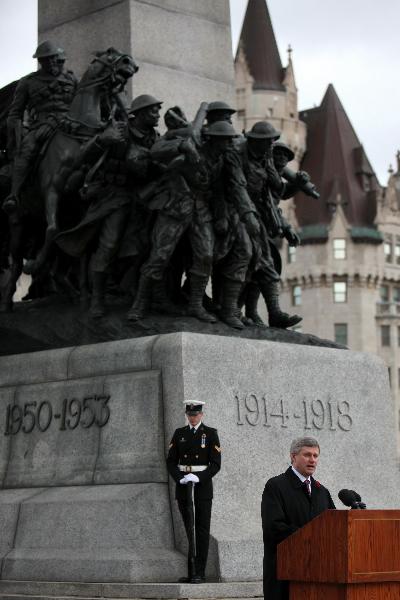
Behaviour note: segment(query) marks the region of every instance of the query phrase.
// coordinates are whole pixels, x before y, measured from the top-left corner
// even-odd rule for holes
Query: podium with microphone
[[[367,510],[359,495],[352,490],[340,490],[339,499],[352,510],[327,510],[278,545],[277,560],[277,578],[290,581],[290,600],[372,600],[400,600],[400,510]]]

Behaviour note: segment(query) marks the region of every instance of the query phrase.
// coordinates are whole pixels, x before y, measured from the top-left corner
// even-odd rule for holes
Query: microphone
[[[344,505],[351,507],[351,509],[366,509],[366,504],[362,502],[361,497],[358,493],[353,490],[343,489],[339,491],[338,496]]]

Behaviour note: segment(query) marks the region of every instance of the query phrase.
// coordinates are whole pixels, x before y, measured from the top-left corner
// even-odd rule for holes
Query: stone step
[[[117,583],[99,583],[20,581],[2,580],[0,584],[0,600],[95,600],[99,598],[116,599],[160,599],[164,600],[171,599],[238,599],[249,599],[262,597],[262,582],[230,582],[226,583],[212,582],[198,585],[173,583],[135,583],[131,584]]]

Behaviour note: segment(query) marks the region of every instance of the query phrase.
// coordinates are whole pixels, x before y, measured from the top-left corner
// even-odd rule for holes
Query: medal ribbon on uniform
[[[206,446],[205,442],[206,440],[206,436],[203,432],[201,439],[201,448],[205,448]]]

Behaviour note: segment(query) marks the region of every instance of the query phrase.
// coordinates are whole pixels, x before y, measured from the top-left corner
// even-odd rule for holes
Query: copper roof
[[[242,28],[239,45],[243,49],[251,75],[254,79],[253,89],[278,90],[286,90],[282,84],[284,73],[267,5],[265,0],[249,0]]]
[[[319,107],[300,112],[300,118],[307,124],[307,149],[300,167],[309,173],[321,196],[319,200],[315,200],[300,193],[295,196],[296,214],[300,226],[329,223],[337,205],[342,204],[348,223],[354,226],[373,226],[376,210],[376,192],[379,188],[379,183],[361,144],[332,84],[330,84]]]

